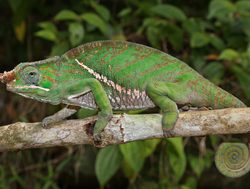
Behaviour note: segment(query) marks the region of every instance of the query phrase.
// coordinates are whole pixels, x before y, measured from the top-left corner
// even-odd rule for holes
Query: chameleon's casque
[[[245,107],[245,105],[237,98],[211,83],[183,62],[163,52],[143,45],[122,41],[98,41],[85,44],[66,52],[64,55],[40,61],[20,64],[13,70],[0,75],[0,80],[7,84],[8,90],[17,93],[26,97],[53,104],[57,104],[61,103],[99,110],[98,119],[94,128],[94,137],[98,138],[99,134],[107,124],[112,115],[112,110],[132,110],[153,108],[155,106],[160,108],[163,115],[162,122],[163,129],[171,129],[174,125],[178,117],[178,107],[186,105],[201,107],[210,107],[214,109],[232,107]],[[45,126],[53,122],[62,120],[75,112],[66,107],[55,115],[48,117],[43,120],[43,125]]]

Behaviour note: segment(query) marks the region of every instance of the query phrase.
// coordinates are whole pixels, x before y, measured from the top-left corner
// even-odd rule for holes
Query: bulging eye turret
[[[21,75],[24,81],[27,85],[38,85],[39,79],[40,77],[39,72],[36,68],[32,66],[27,66],[29,67],[25,67],[23,70]]]

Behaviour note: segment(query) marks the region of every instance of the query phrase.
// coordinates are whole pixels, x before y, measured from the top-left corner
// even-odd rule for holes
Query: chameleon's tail
[[[228,177],[240,177],[246,174],[250,171],[250,161],[249,146],[243,143],[236,143],[229,142],[225,143],[222,143],[218,149],[217,150],[215,157],[215,163],[219,171],[224,175]],[[215,91],[215,95],[219,95],[214,99],[220,99],[220,103],[216,103],[220,106],[216,108],[230,108],[228,107],[240,108],[247,107],[244,103],[234,96],[219,88]]]
[[[215,163],[219,171],[224,175],[228,177],[240,177],[246,174],[250,171],[250,164],[249,149],[247,145],[242,143],[222,143],[219,147],[216,153],[215,159]]]
[[[242,108],[247,106],[235,96],[220,88],[211,83],[210,83],[206,85],[206,87],[209,92],[208,99],[206,99],[210,102],[212,102],[212,108],[216,109],[229,108]]]
[[[240,108],[247,107],[243,102],[236,97],[231,94],[227,92],[222,89],[219,88],[218,90],[219,90],[216,95],[221,95],[222,98],[220,99],[221,101],[221,103],[218,103],[223,107],[218,107],[221,108],[231,108],[229,107]]]

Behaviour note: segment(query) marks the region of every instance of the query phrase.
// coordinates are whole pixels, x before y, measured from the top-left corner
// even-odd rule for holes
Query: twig
[[[225,134],[229,134],[250,133],[250,108],[238,108],[236,109],[226,109],[202,111],[192,111],[180,113],[178,121],[173,129],[164,133],[164,137],[161,125],[161,115],[157,114],[129,115],[125,114],[121,115],[115,115],[109,123],[101,135],[101,140],[98,144],[93,142],[93,127],[96,117],[92,117],[81,120],[69,120],[58,123],[48,129],[44,129],[41,127],[41,123],[16,123],[0,127],[0,151],[19,150],[30,148],[41,148],[55,146],[60,146],[86,144],[91,144],[99,147],[103,147],[108,145],[115,144],[126,143],[132,141],[156,138],[171,137],[182,137],[199,136]]]

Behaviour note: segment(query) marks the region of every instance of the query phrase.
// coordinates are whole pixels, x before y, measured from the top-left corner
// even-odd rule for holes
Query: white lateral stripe
[[[76,98],[80,96],[85,94],[91,90],[86,90],[86,91],[76,94],[68,96],[68,98],[69,100],[75,98]]]
[[[125,90],[127,89],[123,87],[118,84],[116,84],[112,81],[107,78],[106,76],[100,75],[100,74],[96,72],[92,69],[85,65],[81,62],[78,61],[78,59],[75,59],[75,60],[78,64],[79,65],[89,72],[91,74],[97,79],[105,83],[109,86],[115,89],[119,92],[121,93],[122,91],[127,94],[130,95],[132,95],[133,98],[139,98],[141,96],[146,96],[146,95],[145,91],[142,91],[142,92],[136,89],[130,90],[132,89]]]
[[[15,88],[19,89],[26,88],[39,89],[46,91],[50,91],[50,89],[46,88],[45,88],[38,86],[31,85],[31,86],[15,87]]]

